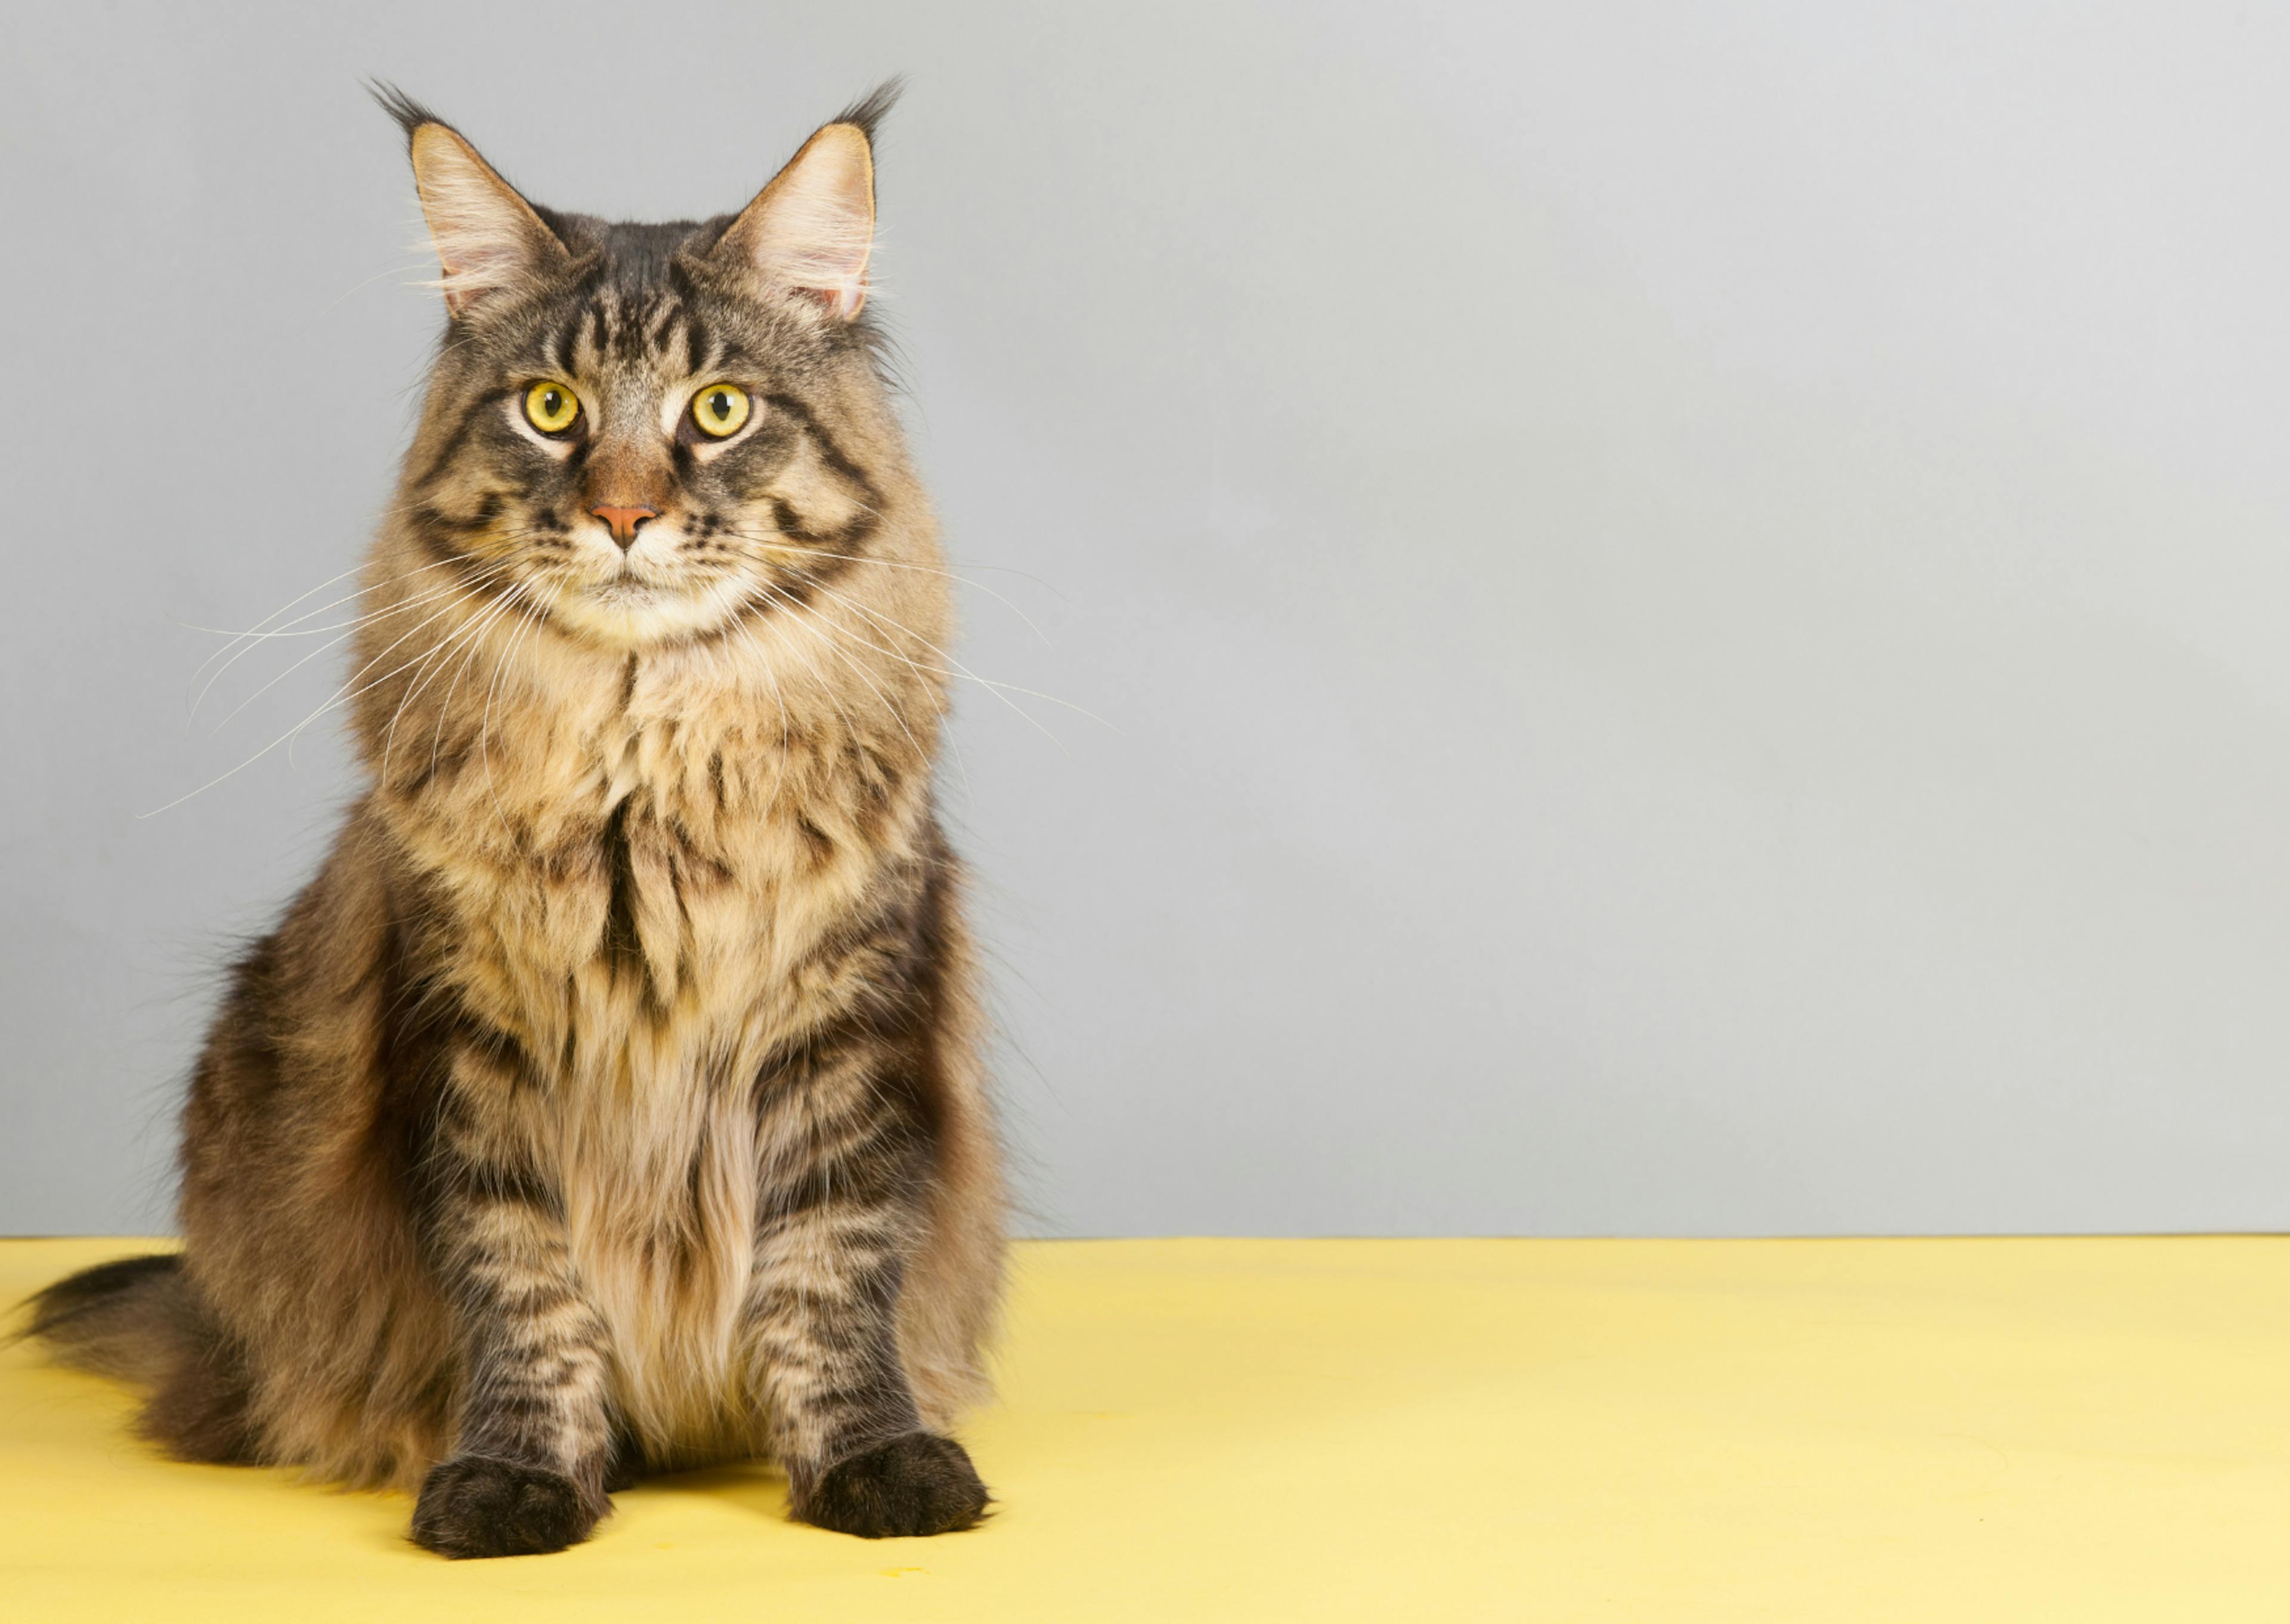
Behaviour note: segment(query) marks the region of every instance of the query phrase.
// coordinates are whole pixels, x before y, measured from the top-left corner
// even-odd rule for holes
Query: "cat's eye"
[[[742,389],[727,383],[717,383],[705,388],[694,398],[692,409],[694,420],[702,430],[715,437],[726,437],[735,433],[747,422],[751,409],[749,398]]]
[[[561,433],[573,423],[580,412],[580,401],[572,389],[560,383],[543,381],[532,384],[524,396],[524,409],[528,419],[534,428],[549,434]]]

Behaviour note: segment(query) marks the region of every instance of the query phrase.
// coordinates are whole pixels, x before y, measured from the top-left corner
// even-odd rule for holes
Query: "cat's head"
[[[420,198],[440,265],[449,322],[401,492],[402,514],[425,550],[480,592],[544,617],[561,631],[609,648],[632,650],[721,634],[751,618],[805,603],[864,550],[882,516],[881,459],[896,454],[864,309],[874,218],[873,132],[891,99],[889,86],[818,131],[744,211],[698,223],[620,224],[542,208],[518,194],[457,131],[393,91],[381,98],[406,130]]]

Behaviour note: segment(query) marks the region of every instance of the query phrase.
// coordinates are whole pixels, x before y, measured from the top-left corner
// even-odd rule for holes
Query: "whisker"
[[[347,640],[351,634],[345,633],[332,639],[290,665],[286,668],[256,689],[216,724],[214,728],[217,732],[264,693],[306,664]],[[438,592],[428,594],[406,607],[418,606],[419,603],[432,602],[441,596],[450,596],[460,589],[460,582]],[[426,619],[421,624],[429,623]]]
[[[388,678],[436,653],[434,649],[415,660],[410,660],[354,692],[346,692],[348,682],[297,724],[231,768],[161,806],[136,814],[139,820],[156,816],[213,788],[260,760],[283,745],[290,744],[299,734],[326,714],[355,700]],[[352,681],[409,636],[450,611],[450,607],[432,615],[392,643],[348,680]]]
[[[790,721],[784,697],[771,660],[742,616],[739,617],[737,612],[748,600],[743,593],[730,607],[734,616],[731,623],[757,655],[758,666],[771,686],[781,721],[781,748],[773,787],[762,812],[766,817],[775,804],[786,776],[790,748]]]
[[[488,742],[491,713],[495,692],[503,670],[525,635],[538,624],[542,606],[537,596],[527,606],[517,627],[512,632],[508,643],[497,656],[481,716],[479,740],[481,759],[485,773],[489,797],[504,832],[514,836],[500,802],[490,763]]]
[[[450,650],[458,641],[462,628],[458,628],[441,641],[352,692],[345,692],[364,673],[383,659],[393,650],[420,631],[452,612],[458,604],[450,603],[406,631],[350,675],[334,692],[340,703],[351,703],[411,666],[418,670],[443,650]],[[289,760],[292,760],[293,740],[334,705],[331,700],[328,705],[307,716],[289,731]],[[402,699],[398,712],[394,714],[391,725],[393,740],[396,715],[402,713],[405,700]],[[388,757],[387,748],[383,764],[386,771]]]
[[[1071,710],[1119,734],[1120,730],[1085,708],[1045,693],[979,676],[926,637],[893,619],[870,609],[814,579],[806,580],[806,586],[836,600],[879,626],[908,637],[949,662],[953,668],[917,667],[940,676],[966,679],[989,690],[1055,743],[1055,736],[1038,721],[1006,697],[1006,692],[1022,693]],[[915,663],[911,658],[899,652],[877,647],[876,651]]]
[[[1019,693],[1067,708],[1118,734],[1121,729],[1078,704],[1047,693],[981,676],[956,660],[942,647],[912,629],[849,600],[813,575],[802,577],[805,588],[833,596],[880,625],[888,625],[949,662],[953,668],[935,668],[936,675],[973,682],[993,692],[1037,729],[1057,742],[1042,724],[1005,696],[1009,693]],[[775,539],[764,540],[746,532],[733,532],[742,539],[769,546],[780,545]],[[893,651],[877,650],[898,658],[909,658]],[[768,560],[751,558],[750,562],[769,567]]]
[[[385,748],[377,776],[380,781],[388,783],[389,764],[394,756],[395,729],[420,688],[413,683],[409,683],[385,731]],[[415,660],[405,662],[415,668],[418,678],[421,676],[431,660],[442,656],[450,659],[450,652],[468,627],[463,626],[425,651]],[[397,674],[394,671],[374,680],[372,687]]]
[[[828,683],[821,668],[798,647],[790,646],[793,652],[803,660],[819,691],[827,697],[846,728],[855,732],[857,729],[832,684]],[[754,589],[751,584],[746,595],[748,601],[754,601]],[[769,589],[769,582],[762,582],[763,586]]]
[[[267,627],[291,610],[334,584],[356,575],[364,566],[361,564],[331,577],[300,595],[256,623],[255,631]],[[383,508],[381,518],[403,517],[412,505],[406,498],[395,498]],[[193,681],[211,660],[221,658],[230,651],[228,644],[208,656],[193,673]],[[421,566],[397,579],[408,579],[428,569],[441,567],[450,560]],[[297,620],[309,618],[307,613]],[[349,601],[340,598],[337,603]]]
[[[320,583],[259,620],[253,629],[260,630],[303,602],[340,581],[356,575],[360,571],[354,567]],[[227,646],[210,654],[193,673],[194,676],[208,664],[228,650]]]
[[[400,635],[350,674],[335,692],[340,695],[364,674],[412,636],[452,612],[457,604],[448,604]],[[409,667],[424,662],[436,650],[435,645],[430,649],[343,697],[355,700]],[[506,562],[482,572],[466,584],[473,588],[483,587],[498,579],[508,566]]]
[[[1022,620],[1045,644],[1051,641],[1045,633],[1017,604],[989,587],[948,570],[865,554],[845,553],[793,544],[780,537],[759,532],[751,532],[733,528],[725,532],[744,540],[789,552],[856,564],[867,564],[932,574],[981,591],[1005,605]],[[1011,571],[1054,591],[1048,584],[1023,572]],[[972,566],[989,569],[997,566]]]
[[[191,675],[195,682],[200,673],[218,659],[223,663],[199,690],[188,708],[195,715],[209,692],[235,662],[254,646],[254,640],[280,615],[295,605],[292,602],[259,622],[254,628],[235,636],[230,643],[211,653]],[[345,603],[353,601],[364,594],[353,594],[283,622],[284,626],[294,626],[316,614]],[[431,569],[443,567],[454,561],[442,560],[435,564],[420,567],[396,579],[403,580]],[[302,596],[306,598],[331,585],[358,572],[351,570]],[[234,647],[244,641],[244,647]],[[299,597],[294,603],[304,601]]]
[[[516,583],[510,593],[489,604],[446,642],[445,652],[434,670],[424,671],[402,700],[392,724],[393,738],[387,746],[383,766],[385,780],[388,758],[387,751],[394,748],[395,719],[451,664],[452,649],[464,651],[460,666],[439,704],[437,721],[433,732],[431,771],[435,772],[443,724],[452,694],[483,641],[485,632],[515,605],[516,592],[524,583]]]
[[[830,639],[822,645],[842,659],[845,664],[871,691],[896,722],[920,760],[929,762],[930,756],[909,728],[902,711],[865,670],[864,666],[853,658]],[[770,583],[765,583],[766,590],[776,592],[792,604],[795,600]],[[935,708],[942,716],[943,703],[936,703],[937,696],[933,694]]]

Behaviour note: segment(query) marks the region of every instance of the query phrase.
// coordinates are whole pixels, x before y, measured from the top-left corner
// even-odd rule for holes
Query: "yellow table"
[[[624,1493],[594,1542],[558,1556],[449,1565],[405,1543],[404,1498],[324,1492],[276,1472],[162,1462],[126,1436],[126,1397],[102,1380],[44,1367],[22,1347],[0,1356],[0,1620],[260,1621],[892,1620],[1739,1620],[1876,1624],[1887,1620],[2290,1620],[2290,1239],[1736,1242],[1188,1240],[1036,1244],[1021,1247],[1004,1364],[1005,1399],[965,1432],[1001,1508],[980,1531],[932,1540],[867,1543],[786,1522],[782,1481],[761,1468],[663,1479]],[[118,1240],[0,1242],[0,1298],[9,1300],[71,1268],[134,1247]]]

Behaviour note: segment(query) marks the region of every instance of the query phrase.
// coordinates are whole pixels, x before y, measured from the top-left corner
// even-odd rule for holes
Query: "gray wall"
[[[540,198],[608,213],[700,214],[741,202],[817,120],[891,70],[914,76],[884,145],[884,299],[909,354],[916,434],[965,574],[972,668],[1082,708],[972,688],[948,792],[997,954],[1011,1116],[1037,1228],[1056,1232],[1758,1232],[2144,1229],[2290,1225],[2290,333],[2289,32],[2279,8],[1882,4],[1316,6],[491,6],[12,8],[0,25],[7,604],[0,769],[0,1232],[106,1230],[163,1222],[171,1112],[221,956],[311,869],[351,783],[328,726],[155,817],[140,818],[255,753],[324,700],[341,667],[322,637],[262,644],[186,719],[212,627],[244,626],[352,563],[382,495],[436,323],[398,142],[355,82],[379,72],[436,103]]]

